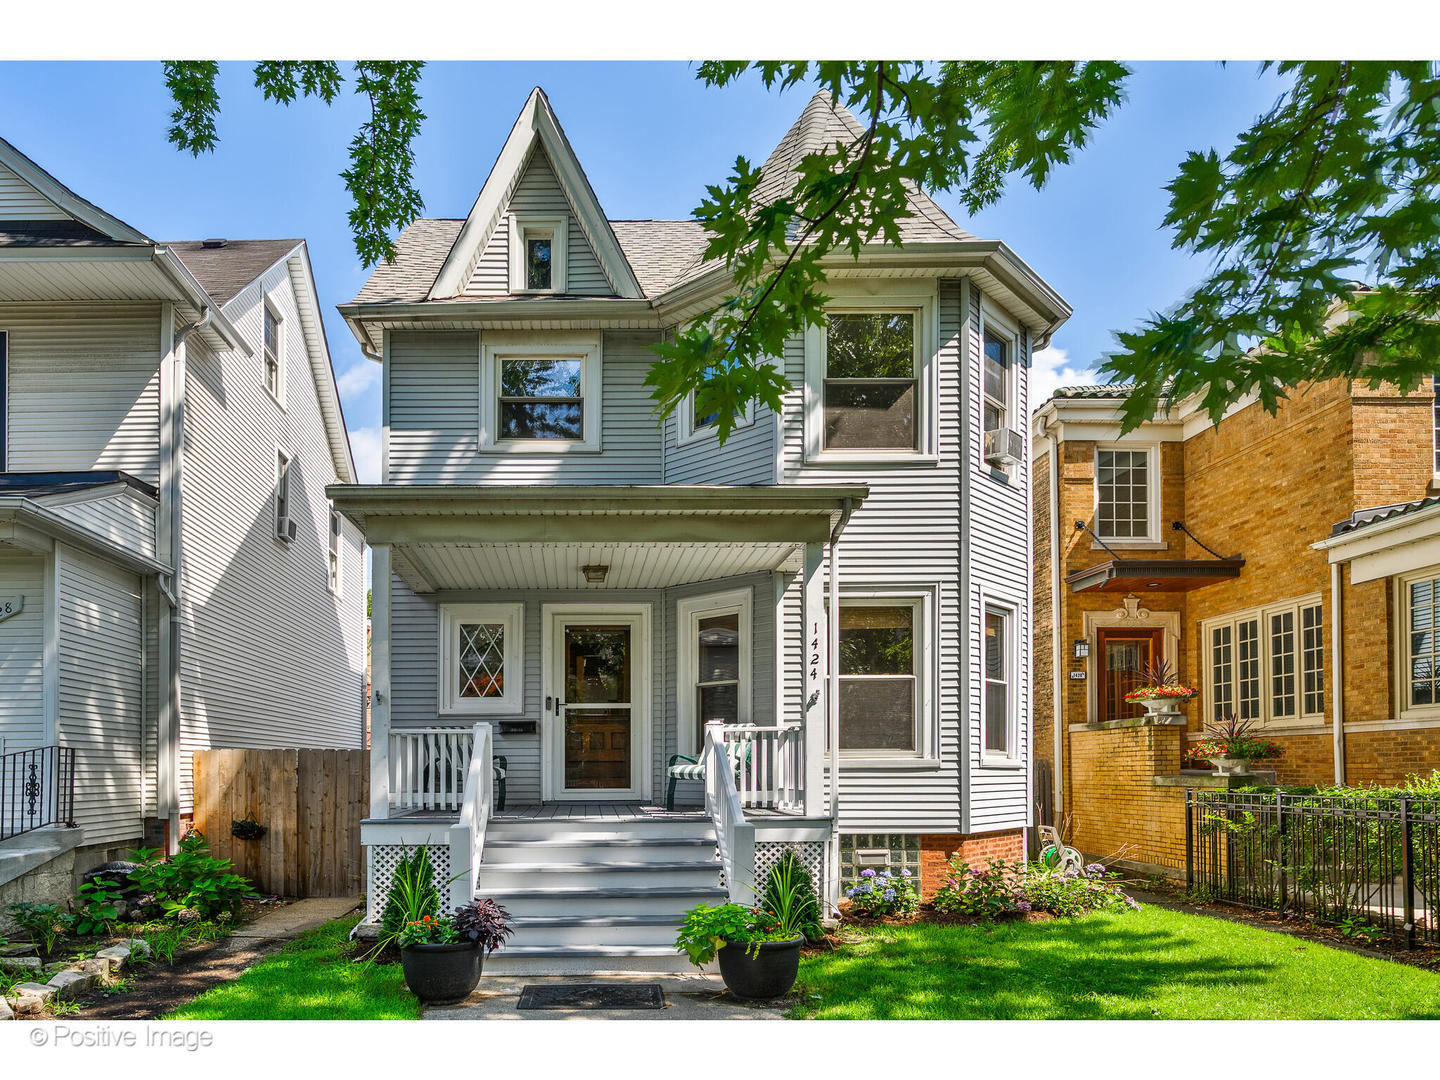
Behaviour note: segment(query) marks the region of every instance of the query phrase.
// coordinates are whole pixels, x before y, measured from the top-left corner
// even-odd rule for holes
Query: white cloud
[[[378,427],[367,427],[350,430],[349,438],[359,484],[379,484],[381,477],[381,433]]]
[[[1065,350],[1060,348],[1050,347],[1034,353],[1028,382],[1029,388],[1029,399],[1033,408],[1038,408],[1061,386],[1096,383],[1099,375],[1094,368],[1072,365]]]
[[[363,359],[338,376],[337,381],[338,391],[343,399],[352,400],[368,391],[379,384],[381,376],[381,365],[372,361]]]

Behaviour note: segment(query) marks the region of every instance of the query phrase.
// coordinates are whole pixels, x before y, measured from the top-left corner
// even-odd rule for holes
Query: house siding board
[[[44,558],[6,553],[0,556],[0,594],[24,596],[24,608],[20,613],[0,623],[0,739],[5,753],[36,747],[45,744],[45,701],[44,656],[47,602]]]
[[[0,221],[66,220],[69,216],[42,195],[26,181],[4,165],[0,163]]]
[[[46,502],[47,508],[79,525],[116,543],[151,558],[156,558],[156,510],[155,503],[128,490],[119,494],[77,502],[61,503]]]
[[[677,414],[673,414],[664,421],[665,452],[665,484],[761,485],[774,483],[777,422],[775,413],[767,406],[756,405],[754,422],[733,430],[722,448],[713,435],[693,438],[682,444],[678,440]]]
[[[387,378],[389,400],[388,481],[397,484],[642,484],[663,482],[661,433],[644,379],[655,356],[647,346],[658,339],[654,332],[607,331],[603,334],[601,451],[577,453],[479,452],[479,376],[480,336],[475,333],[391,331]]]
[[[567,279],[565,292],[578,295],[615,295],[616,291],[607,278],[554,171],[548,156],[543,148],[537,145],[510,197],[507,208],[479,259],[465,292],[471,295],[501,295],[509,293],[509,237],[513,213],[566,214],[568,219],[566,246]]]
[[[8,470],[17,471],[123,470],[155,486],[159,480],[159,376],[160,330],[156,306],[123,304],[0,304],[0,329],[9,330],[9,379]]]
[[[60,744],[76,749],[75,820],[85,831],[86,844],[134,842],[140,837],[143,786],[141,660],[142,648],[140,578],[99,558],[57,544],[59,633],[57,722]]]
[[[250,358],[236,351],[218,355],[190,343],[187,358],[183,473],[180,786],[182,812],[191,809],[191,750],[215,747],[357,747],[363,743],[362,699],[365,662],[363,545],[358,532],[347,521],[342,548],[342,586],[339,600],[328,590],[328,505],[323,488],[338,481],[287,267],[283,262],[236,296],[225,311],[255,351]],[[284,358],[283,410],[265,389],[261,372],[262,290],[281,317]],[[273,485],[277,444],[291,457],[291,513],[299,528],[296,540],[287,545],[273,536]]]

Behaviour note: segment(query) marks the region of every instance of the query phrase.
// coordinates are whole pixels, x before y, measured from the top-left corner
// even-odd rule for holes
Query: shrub
[[[999,859],[990,859],[986,868],[972,867],[956,853],[949,860],[949,877],[937,892],[933,902],[936,909],[942,913],[977,916],[988,919],[1028,912],[1033,907],[1024,890],[1024,867],[1022,863],[1011,864]]]
[[[53,903],[15,903],[8,906],[8,912],[11,919],[29,934],[31,940],[38,945],[47,957],[52,956],[57,945],[73,929],[74,917]]]
[[[141,865],[130,873],[130,880],[138,888],[151,895],[169,917],[217,919],[221,916],[230,919],[238,915],[244,896],[253,890],[253,885],[246,879],[234,873],[230,861],[211,857],[208,843],[200,833],[191,831],[180,843],[178,852],[168,860],[161,860],[154,849],[140,849],[130,853]]]
[[[860,880],[845,893],[851,904],[851,910],[856,913],[873,917],[888,916],[909,916],[915,914],[919,907],[919,897],[914,885],[912,873],[907,869],[902,869],[897,877],[888,870],[876,871],[868,867],[860,872]]]
[[[1139,904],[1122,891],[1118,883],[1119,875],[1108,872],[1102,864],[1092,863],[1081,873],[1067,873],[1033,865],[1026,869],[1022,885],[1026,898],[1034,910],[1047,912],[1062,917],[1072,917],[1094,911],[1121,908],[1139,910]]]
[[[820,924],[820,907],[812,878],[793,849],[787,849],[781,855],[767,876],[760,903],[761,910],[774,918],[781,929],[790,939],[800,934],[810,941],[816,941],[823,937],[823,930]]]
[[[110,933],[119,915],[118,904],[122,895],[119,886],[108,878],[98,878],[79,887],[74,905],[75,910],[74,931],[82,935]]]

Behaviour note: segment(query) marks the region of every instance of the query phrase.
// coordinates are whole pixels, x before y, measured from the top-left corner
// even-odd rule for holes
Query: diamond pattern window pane
[[[502,697],[504,693],[504,623],[459,623],[458,689],[460,698],[487,698]]]

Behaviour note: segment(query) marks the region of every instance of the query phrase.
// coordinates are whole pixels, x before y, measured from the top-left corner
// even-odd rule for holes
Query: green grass
[[[1388,960],[1374,959],[1233,922],[1146,906],[1142,911],[1104,913],[1073,920],[979,926],[910,925],[853,932],[854,940],[841,950],[803,959],[795,1017],[829,1019],[1373,1019],[1440,1018],[1440,975]]]
[[[352,917],[325,925],[296,938],[279,952],[232,980],[209,990],[164,1018],[180,1020],[270,1020],[417,1019],[419,1014],[418,1000],[406,989],[400,966],[352,962],[353,949],[347,942],[348,933],[358,920]]]

